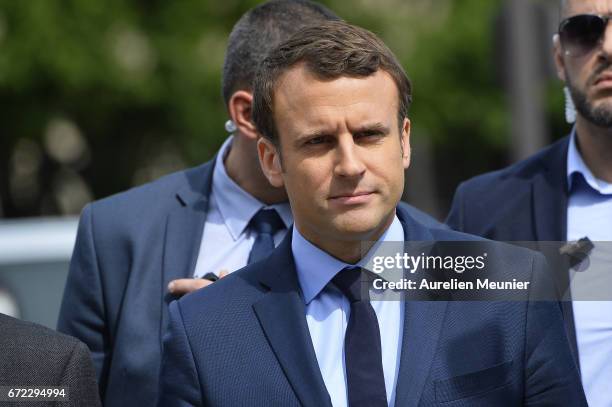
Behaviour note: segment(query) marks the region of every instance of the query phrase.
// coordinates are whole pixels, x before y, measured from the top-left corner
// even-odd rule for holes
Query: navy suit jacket
[[[168,318],[167,305],[174,298],[167,293],[167,285],[173,279],[190,277],[194,272],[207,213],[214,165],[213,160],[198,167],[166,176],[156,181],[90,204],[83,209],[59,318],[58,330],[78,338],[91,350],[98,377],[101,396],[105,406],[155,406],[159,389],[158,383],[162,349],[162,337]],[[425,224],[442,226],[436,220],[412,207],[408,207],[409,212]]]
[[[483,174],[462,183],[457,189],[447,223],[452,229],[501,241],[546,241],[565,242],[567,234],[567,209],[568,203],[567,158],[570,137],[565,137],[533,156],[501,170]],[[578,364],[578,354],[574,321],[571,302],[563,301],[562,306],[567,332],[575,359]],[[562,292],[566,291],[569,276],[566,262],[561,258],[549,257],[551,264],[558,272],[557,278]]]
[[[315,407],[332,406],[320,372],[306,321],[304,300],[301,296],[291,249],[291,233],[284,241],[267,259],[249,266],[200,291],[188,295],[170,304],[170,326],[164,341],[160,406],[304,406]],[[498,301],[406,301],[400,365],[396,393],[396,406],[558,406],[585,406],[586,402],[563,328],[558,302]],[[543,258],[521,248],[500,244],[501,249],[489,257],[515,272],[515,276],[530,280],[542,274]],[[405,240],[420,241],[466,240],[474,237],[447,230],[426,228],[415,221],[401,209],[397,211],[406,233]]]

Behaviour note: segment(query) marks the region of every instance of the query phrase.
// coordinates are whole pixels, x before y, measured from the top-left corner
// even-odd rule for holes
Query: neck
[[[248,193],[263,203],[269,205],[288,201],[284,188],[276,188],[272,186],[264,176],[260,166],[256,150],[256,142],[237,134],[234,137],[229,153],[224,162],[225,168],[229,177]]]
[[[348,264],[357,264],[381,237],[390,226],[395,216],[395,210],[393,213],[380,224],[380,226],[371,231],[355,234],[340,236],[324,236],[314,231],[316,228],[312,229],[300,226],[298,220],[294,218],[294,223],[302,236],[312,244],[335,258]]]
[[[577,142],[580,153],[584,161],[594,176],[608,183],[612,183],[612,128],[603,128],[586,121],[578,115],[576,123],[576,130]]]

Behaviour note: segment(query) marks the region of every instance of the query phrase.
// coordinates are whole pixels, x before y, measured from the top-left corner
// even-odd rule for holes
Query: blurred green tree
[[[0,191],[4,216],[31,216],[44,214],[77,213],[87,200],[103,197],[184,167],[209,160],[226,136],[223,125],[227,117],[220,92],[221,69],[228,32],[243,12],[259,2],[243,0],[212,1],[208,0],[163,1],[159,0],[0,0]],[[323,2],[348,21],[365,27],[379,34],[399,56],[414,84],[414,104],[411,113],[414,138],[432,143],[436,170],[434,182],[444,191],[439,196],[447,200],[455,185],[467,175],[486,170],[503,161],[508,135],[508,118],[505,97],[493,66],[495,58],[494,25],[501,5],[499,0],[328,0]],[[554,110],[559,103],[549,102]]]

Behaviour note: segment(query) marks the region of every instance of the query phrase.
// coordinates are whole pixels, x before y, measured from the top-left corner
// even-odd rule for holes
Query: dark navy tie
[[[275,209],[260,209],[251,220],[249,224],[250,229],[257,235],[248,258],[248,264],[261,260],[269,254],[274,248],[274,234],[285,227],[283,222]]]
[[[368,289],[369,283],[359,267],[347,267],[338,273],[332,281],[348,299],[350,303],[350,315],[345,335],[344,349],[349,407],[388,407],[382,362],[381,339],[377,317],[369,299]]]

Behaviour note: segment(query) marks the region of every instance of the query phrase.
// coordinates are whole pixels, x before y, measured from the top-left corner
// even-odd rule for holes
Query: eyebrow
[[[377,133],[388,134],[390,131],[390,127],[380,122],[376,122],[374,123],[368,123],[364,125],[359,126],[351,130],[352,133],[368,133],[368,132],[372,133],[376,132]]]
[[[390,133],[390,127],[386,125],[381,122],[376,122],[374,123],[368,123],[349,129],[352,134],[361,133],[380,133],[386,135]],[[304,141],[313,138],[327,136],[335,134],[335,130],[328,130],[323,128],[319,129],[299,135],[295,141],[295,145],[298,146]]]

